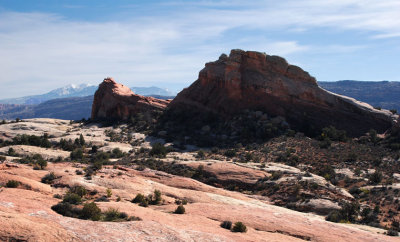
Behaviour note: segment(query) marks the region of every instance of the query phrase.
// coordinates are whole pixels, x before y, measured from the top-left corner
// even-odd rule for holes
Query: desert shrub
[[[382,173],[378,171],[375,171],[374,173],[369,176],[369,182],[373,184],[377,184],[381,182],[383,177]]]
[[[277,180],[281,178],[282,177],[282,173],[278,171],[273,171],[270,178],[272,180]]]
[[[232,230],[232,232],[239,232],[243,233],[247,231],[247,227],[241,222],[236,222],[233,227]]]
[[[98,149],[98,146],[94,145],[93,145],[91,149],[91,153],[97,153]]]
[[[398,231],[397,231],[393,229],[389,229],[387,232],[387,235],[390,236],[398,236]]]
[[[83,136],[84,135],[80,134],[79,141],[80,146],[84,146],[85,145],[85,141]]]
[[[70,156],[71,160],[82,160],[83,158],[83,150],[80,148],[76,148],[78,149],[74,149],[70,154]]]
[[[236,156],[236,151],[232,149],[230,150],[228,150],[224,152],[224,155],[229,158],[232,158]]]
[[[360,208],[358,203],[345,203],[339,211],[332,211],[331,214],[330,212],[326,218],[327,221],[336,222],[353,222],[355,221],[357,216],[358,216],[359,210]]]
[[[106,191],[107,197],[111,197],[112,195],[112,190],[108,188],[107,189]]]
[[[176,209],[174,213],[177,214],[184,214],[185,213],[185,209],[183,205],[179,205]]]
[[[161,191],[157,190],[155,190],[154,193],[153,200],[150,202],[154,205],[160,204],[162,200],[161,193]]]
[[[49,140],[48,139],[48,134],[45,134],[42,136],[28,135],[24,134],[22,135],[18,135],[13,138],[12,143],[12,144],[17,145],[28,145],[42,147],[46,148],[50,148],[51,146],[51,144]]]
[[[370,131],[369,129],[369,133],[368,131],[370,141],[375,144],[379,141],[379,139],[377,135],[377,131],[373,129],[371,129]]]
[[[197,153],[197,157],[201,159],[205,157],[205,152],[203,150],[199,150]]]
[[[230,230],[232,227],[232,222],[230,221],[223,221],[220,225],[222,228]]]
[[[79,195],[81,197],[85,196],[87,193],[87,191],[85,187],[78,185],[74,185],[76,186],[72,186],[70,189],[70,193],[73,193]]]
[[[392,112],[392,114],[396,114],[398,111],[395,109],[390,109],[390,112]]]
[[[336,222],[342,221],[340,220],[342,219],[340,214],[339,211],[333,211],[329,213],[326,218],[327,221]]]
[[[163,145],[160,143],[156,143],[152,145],[152,148],[149,153],[150,156],[155,156],[161,158],[165,158],[167,153],[167,148]]]
[[[0,162],[2,162],[6,160],[6,157],[4,156],[0,156]]]
[[[43,159],[43,157],[39,154],[35,154],[34,156],[33,154],[32,160],[33,158],[33,163],[40,167],[41,171],[42,170],[46,167],[47,167],[47,161]]]
[[[352,153],[348,154],[344,161],[347,162],[356,162],[358,158],[358,155],[355,153]]]
[[[17,154],[13,148],[11,146],[8,150],[7,154],[10,156],[17,156]]]
[[[20,182],[15,180],[10,180],[6,183],[6,187],[9,188],[17,188],[20,184]]]
[[[75,171],[76,175],[83,175],[83,171],[81,170],[77,170]]]
[[[137,194],[135,198],[130,202],[134,203],[140,203],[145,200],[146,200],[144,195],[139,193],[140,194]]]
[[[320,139],[323,140],[327,138],[330,140],[335,141],[347,141],[347,138],[346,131],[342,130],[337,130],[334,126],[330,126],[322,129],[322,132],[320,136]]]
[[[180,205],[187,205],[188,201],[186,199],[180,200],[182,199],[176,199],[175,202],[175,204]]]
[[[327,180],[329,180],[333,179],[336,175],[336,174],[333,167],[332,166],[328,164],[329,165],[325,165],[316,173],[319,175],[323,177]]]
[[[148,207],[148,201],[149,200],[146,199],[142,200],[139,204],[139,206],[146,207]]]
[[[62,202],[52,206],[51,209],[60,214],[64,216],[73,217],[77,217],[79,216],[81,211],[80,210],[75,208],[69,203]]]
[[[71,193],[69,192],[64,196],[63,203],[76,204],[80,204],[82,201],[82,197],[75,193]]]
[[[119,210],[118,209],[110,208],[104,213],[104,221],[117,221],[126,220],[128,219],[128,215],[124,212],[119,212]]]
[[[95,221],[96,221],[100,220],[101,216],[101,209],[93,202],[89,203],[86,203],[83,207],[81,213],[81,218],[85,219],[89,219]]]
[[[114,158],[120,158],[124,156],[124,153],[118,148],[116,148],[112,150],[112,155],[110,155]]]
[[[42,176],[41,182],[47,184],[51,184],[53,183],[56,178],[57,180],[57,178],[54,172],[51,172],[47,174],[43,177]]]
[[[62,195],[58,194],[54,194],[53,197],[58,199],[62,199]]]

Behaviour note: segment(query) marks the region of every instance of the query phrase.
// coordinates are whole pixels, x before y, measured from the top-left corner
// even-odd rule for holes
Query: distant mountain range
[[[342,80],[344,81],[330,82],[319,82],[318,84],[325,89],[332,92],[343,95],[348,96],[367,103],[375,107],[380,107],[386,109],[395,109],[400,111],[400,82],[392,81],[382,81],[376,82],[368,81],[364,81]]]
[[[97,85],[84,84],[76,85],[72,84],[67,86],[53,90],[45,94],[28,96],[17,98],[13,98],[0,100],[0,104],[24,104],[31,105],[40,104],[49,100],[60,98],[77,97],[82,97],[89,96],[94,94],[98,87]],[[148,96],[155,96],[153,95],[162,96],[174,96],[177,94],[166,89],[152,86],[153,87],[132,87],[131,90],[136,93],[141,95]]]
[[[93,99],[93,93],[97,90],[97,86],[84,84],[76,86],[72,85],[57,89],[45,94],[11,99],[0,100],[0,119],[12,119],[19,118],[23,119],[40,117],[45,118],[54,118],[70,120],[77,120],[90,117]],[[400,82],[390,82],[388,81],[374,82],[354,81],[346,80],[345,81],[329,82],[319,82],[320,87],[335,93],[351,97],[370,104],[375,107],[381,107],[387,109],[395,109],[400,111]],[[165,89],[157,87],[132,87],[131,89],[137,94],[164,99],[173,99],[176,94]]]

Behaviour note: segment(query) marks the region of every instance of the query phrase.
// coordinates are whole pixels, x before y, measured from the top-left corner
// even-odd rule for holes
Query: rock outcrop
[[[346,130],[350,136],[360,136],[372,128],[380,132],[384,132],[397,122],[398,116],[386,110],[377,110],[368,104],[360,102],[354,99],[329,92],[319,87],[315,79],[299,67],[289,64],[283,58],[252,51],[232,50],[229,56],[224,54],[215,62],[207,63],[204,69],[200,71],[198,80],[178,94],[169,106],[171,111],[177,111],[183,113],[192,112],[191,116],[186,114],[191,120],[208,116],[204,113],[215,114],[228,119],[234,115],[246,109],[265,112],[271,116],[283,116],[294,129],[310,129],[317,130],[332,125],[339,129]]]
[[[92,109],[91,119],[102,119],[125,120],[137,113],[165,109],[169,102],[170,101],[158,99],[151,97],[145,97],[134,93],[126,86],[115,82],[113,78],[106,78],[99,86],[99,87],[95,94]]]

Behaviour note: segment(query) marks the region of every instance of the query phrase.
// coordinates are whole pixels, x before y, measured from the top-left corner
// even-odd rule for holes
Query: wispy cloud
[[[0,13],[0,55],[4,57],[0,59],[1,83],[7,83],[8,91],[0,90],[0,96],[17,96],[24,92],[41,92],[44,85],[50,89],[74,82],[99,82],[106,76],[111,76],[130,85],[140,84],[179,85],[184,86],[195,80],[198,72],[206,62],[216,59],[223,52],[228,52],[232,47],[262,51],[287,57],[303,52],[343,52],[349,53],[367,48],[367,44],[331,44],[323,47],[318,42],[304,41],[296,38],[296,34],[306,35],[316,28],[329,29],[333,31],[359,31],[372,38],[391,38],[399,37],[400,29],[400,2],[396,0],[377,1],[371,0],[327,0],[323,1],[303,0],[290,0],[283,2],[269,0],[245,2],[234,0],[227,1],[163,2],[158,7],[165,5],[174,6],[163,13],[147,15],[135,13],[131,16],[113,21],[93,22],[67,19],[60,15],[36,12],[31,13],[5,12]]]

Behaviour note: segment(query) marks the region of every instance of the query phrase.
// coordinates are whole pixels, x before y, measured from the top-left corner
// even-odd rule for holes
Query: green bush
[[[223,228],[226,229],[231,230],[232,226],[232,222],[230,221],[224,221],[219,225]]]
[[[20,182],[15,180],[10,180],[6,183],[6,187],[9,188],[17,188],[20,184]]]
[[[139,193],[140,194],[137,194],[135,198],[130,202],[134,203],[140,203],[145,200],[146,200],[144,195]]]
[[[115,158],[120,158],[124,156],[124,153],[118,148],[116,148],[112,150],[112,157]]]
[[[233,227],[232,230],[232,232],[239,232],[243,233],[247,231],[247,227],[241,222],[236,222]]]
[[[225,151],[224,155],[229,158],[232,158],[236,156],[236,151],[232,149],[230,150]]]
[[[389,229],[387,232],[387,235],[390,236],[398,236],[399,234],[397,233],[399,232],[393,229]]]
[[[79,195],[80,197],[84,197],[87,193],[87,192],[86,188],[80,185],[74,185],[76,186],[72,186],[70,189],[70,193],[73,193]]]
[[[101,216],[101,209],[93,202],[89,203],[86,203],[83,207],[82,211],[81,212],[81,218],[85,219],[89,219],[95,221],[96,221],[100,220]]]
[[[73,150],[70,154],[71,161],[72,160],[82,160],[83,158],[83,150],[80,148]]]
[[[46,166],[47,168],[47,161],[43,159],[43,158],[40,154],[37,154],[33,155],[32,159],[33,159],[35,164],[39,166],[42,171]]]
[[[57,178],[54,172],[51,172],[47,174],[41,179],[41,182],[47,184],[51,184],[53,183],[56,178],[57,180]]]
[[[64,216],[73,217],[78,217],[81,211],[79,209],[75,209],[70,203],[66,203],[62,202],[52,206],[51,209],[60,214]]]
[[[342,130],[337,130],[334,126],[330,126],[322,129],[322,132],[320,136],[320,139],[323,140],[328,138],[329,140],[336,141],[343,141],[343,142],[347,141],[348,137],[347,139],[346,131]]]
[[[111,197],[112,195],[112,190],[108,188],[107,189],[106,191],[107,197]]]
[[[353,222],[357,219],[356,218],[358,215],[360,208],[358,203],[345,203],[339,211],[332,211],[331,214],[330,212],[326,218],[327,221],[336,222]]]
[[[152,149],[151,149],[149,154],[151,155],[149,156],[155,156],[161,158],[165,158],[167,153],[167,148],[163,145],[160,143],[156,143],[152,145]]]
[[[161,203],[162,199],[161,194],[162,196],[161,191],[157,190],[156,191],[155,189],[153,198],[152,203],[154,205],[156,205]]]
[[[8,150],[7,154],[9,155],[7,156],[17,156],[17,154],[13,148],[11,146]]]
[[[369,180],[369,182],[373,184],[377,184],[381,182],[383,177],[382,173],[377,171],[374,172],[374,173],[370,175]]]
[[[184,214],[185,213],[185,209],[183,205],[179,205],[176,209],[174,213],[177,214]]]
[[[123,212],[119,212],[119,210],[117,209],[109,208],[104,214],[104,221],[117,221],[126,220],[128,219],[128,215],[127,214]]]
[[[82,201],[82,197],[75,193],[71,193],[69,192],[64,196],[63,203],[76,204],[80,204]]]

